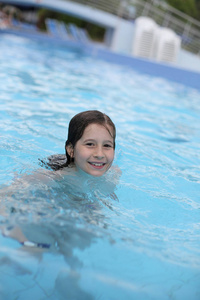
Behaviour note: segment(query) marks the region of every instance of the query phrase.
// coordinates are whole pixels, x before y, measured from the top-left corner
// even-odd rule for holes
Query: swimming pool
[[[159,78],[138,73],[127,67],[119,66],[87,56],[79,50],[71,50],[43,42],[38,43],[21,37],[2,35],[0,42],[1,87],[0,102],[0,128],[1,138],[0,149],[1,161],[0,182],[2,189],[6,186],[12,186],[19,176],[25,176],[37,171],[40,166],[38,158],[42,159],[54,153],[64,153],[64,145],[67,133],[67,124],[73,115],[83,110],[96,109],[106,112],[113,120],[117,128],[117,142],[115,164],[119,166],[122,172],[121,177],[113,181],[112,172],[105,178],[89,179],[77,183],[77,178],[55,182],[48,185],[39,182],[31,188],[12,191],[11,197],[1,196],[1,226],[8,228],[19,224],[30,240],[43,243],[49,247],[32,252],[26,249],[13,239],[0,235],[0,272],[1,276],[0,289],[0,298],[8,300],[13,299],[100,299],[110,300],[133,299],[137,300],[162,299],[198,300],[200,296],[200,180],[200,91]],[[114,191],[118,199],[113,199],[110,195]]]

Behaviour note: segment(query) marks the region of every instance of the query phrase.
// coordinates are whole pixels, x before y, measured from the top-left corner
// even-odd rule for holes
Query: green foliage
[[[167,0],[167,3],[175,8],[188,15],[194,18],[198,19],[199,17],[199,13],[198,6],[200,3],[200,1],[198,0]]]
[[[200,0],[196,0],[196,6],[198,14],[198,19],[200,22]]]
[[[72,23],[78,26],[78,27],[87,29],[88,32],[91,38],[98,41],[102,41],[104,36],[105,30],[105,29],[99,26],[77,18],[72,16],[57,12],[46,9],[43,8],[38,11],[38,22],[37,27],[41,30],[46,31],[47,29],[46,30],[45,20],[48,18],[56,19],[57,20],[62,21],[67,24]]]

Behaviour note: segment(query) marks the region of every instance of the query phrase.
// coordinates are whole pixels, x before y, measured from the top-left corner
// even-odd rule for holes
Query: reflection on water
[[[109,64],[66,49],[44,43],[39,44],[25,39],[4,35],[0,41],[0,89],[0,132],[1,136],[0,149],[0,182],[1,186],[0,197],[0,224],[2,232],[0,236],[0,298],[8,300],[21,299],[63,299],[144,300],[156,299],[199,300],[200,264],[200,219],[199,215],[200,149],[200,95],[198,91],[158,78],[136,73],[130,69]],[[117,127],[117,145],[115,163],[123,172],[120,177],[115,168],[101,178],[91,178],[87,176],[78,176],[72,172],[68,175],[54,172],[41,168],[39,161],[55,153],[63,153],[67,130],[67,124],[73,115],[89,108],[104,111],[111,116]],[[24,246],[20,243],[23,236],[30,242]],[[30,241],[37,247],[31,247]]]

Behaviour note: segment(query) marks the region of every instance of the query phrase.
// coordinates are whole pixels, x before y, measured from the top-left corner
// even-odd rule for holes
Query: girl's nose
[[[94,153],[94,157],[98,158],[99,159],[105,158],[104,157],[104,153],[102,147],[97,147],[95,152]]]

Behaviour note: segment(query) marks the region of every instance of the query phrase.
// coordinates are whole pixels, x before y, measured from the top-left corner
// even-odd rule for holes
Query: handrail
[[[95,9],[102,10],[128,20],[133,21],[140,16],[145,16],[153,18],[157,24],[161,26],[170,28],[176,32],[182,39],[182,48],[197,54],[200,54],[200,22],[174,8],[170,6],[164,2],[159,0],[68,0],[66,1],[74,2],[89,6]]]

